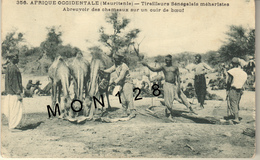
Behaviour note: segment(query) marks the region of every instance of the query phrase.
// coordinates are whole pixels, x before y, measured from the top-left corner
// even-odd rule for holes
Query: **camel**
[[[93,96],[97,98],[98,99],[100,99],[101,98],[99,97],[105,93],[107,99],[108,105],[108,109],[111,109],[110,103],[109,101],[108,86],[109,88],[108,83],[110,79],[110,74],[99,74],[99,70],[103,70],[109,68],[114,64],[109,56],[105,54],[100,52],[95,52],[97,53],[92,54],[92,58],[90,68],[91,70],[90,75],[89,94],[89,99],[91,102],[89,117],[87,118],[92,119],[94,114],[95,108],[93,100]],[[101,85],[102,83],[102,87]]]
[[[79,100],[83,103],[83,92],[85,92],[85,96],[84,98],[86,98],[88,94],[88,84],[90,77],[90,66],[89,62],[83,59],[83,56],[81,52],[78,52],[76,57],[75,58],[69,66],[73,79],[74,85],[74,90],[75,94],[74,99]],[[83,111],[85,115],[86,114],[85,111],[86,108],[84,107]],[[80,112],[80,116],[82,113],[83,112]]]
[[[70,72],[69,68],[61,56],[58,56],[50,67],[48,71],[49,78],[51,79],[52,89],[52,95],[51,93],[52,100],[52,105],[53,111],[57,102],[57,98],[58,100],[59,105],[61,101],[61,90],[63,90],[63,95],[64,99],[63,101],[64,103],[62,107],[61,105],[62,110],[62,114],[63,115],[59,116],[63,118],[70,115],[69,113],[71,102],[71,98],[70,98],[68,89],[70,84]]]

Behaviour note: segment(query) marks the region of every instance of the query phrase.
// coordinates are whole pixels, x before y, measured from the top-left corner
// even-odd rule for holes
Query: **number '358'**
[[[19,5],[26,5],[28,3],[25,1],[16,1],[16,4]]]

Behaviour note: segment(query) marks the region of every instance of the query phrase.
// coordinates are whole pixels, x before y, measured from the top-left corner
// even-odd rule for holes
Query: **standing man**
[[[239,105],[242,93],[242,89],[247,79],[247,75],[246,72],[243,71],[240,66],[239,59],[236,57],[235,56],[232,60],[231,65],[232,63],[233,68],[228,71],[227,90],[228,109],[227,111],[228,115],[227,115],[228,117],[232,116],[232,118],[235,123],[239,123]]]
[[[142,63],[143,65],[148,67],[151,71],[156,72],[160,72],[161,70],[164,74],[165,78],[165,82],[163,86],[164,92],[164,98],[167,109],[170,111],[169,119],[172,120],[173,112],[173,103],[174,99],[178,99],[178,97],[180,98],[185,106],[190,109],[191,112],[194,113],[186,97],[182,91],[180,89],[180,83],[179,70],[177,66],[173,66],[172,61],[172,57],[171,55],[167,55],[165,58],[165,63],[167,64],[163,66],[153,67],[148,65],[147,63],[143,62]]]
[[[136,114],[135,111],[135,109],[133,101],[133,83],[131,78],[130,77],[129,69],[127,65],[123,62],[124,56],[122,53],[116,53],[115,55],[114,53],[114,58],[115,64],[111,67],[103,71],[103,72],[108,73],[116,72],[117,76],[118,77],[114,80],[110,80],[110,85],[119,85],[120,87],[120,91],[119,91],[121,99],[122,99],[122,105],[125,110],[125,112],[130,112],[128,115],[129,118],[134,118]]]
[[[200,103],[200,107],[203,108],[204,108],[204,102],[206,94],[206,88],[207,90],[205,75],[206,74],[208,70],[213,71],[213,69],[209,66],[206,64],[201,62],[201,56],[202,55],[199,54],[195,55],[195,63],[196,65],[193,70],[195,71],[194,85],[196,94],[197,96],[198,102]]]
[[[249,56],[249,61],[247,66],[248,72],[249,74],[254,76],[255,74],[255,64],[253,56]]]
[[[19,59],[18,54],[11,54],[6,57],[8,58],[10,62],[7,67],[6,69],[5,82],[5,90],[7,94],[6,98],[5,99],[5,107],[8,107],[8,115],[7,115],[9,123],[9,130],[13,132],[18,131],[22,131],[18,129],[17,128],[20,123],[22,119],[22,96],[23,90],[21,73],[18,68],[17,65],[19,61]]]

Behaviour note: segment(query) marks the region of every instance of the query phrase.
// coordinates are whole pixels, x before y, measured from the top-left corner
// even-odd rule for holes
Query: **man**
[[[31,88],[33,87],[32,80],[29,80],[26,86],[26,88],[24,88],[24,96],[27,97],[32,97],[33,95],[31,92]]]
[[[32,93],[34,94],[37,89],[36,95],[37,94],[41,93],[42,90],[41,89],[39,86],[42,85],[38,79],[35,84],[33,86]]]
[[[127,65],[123,62],[124,56],[122,53],[116,53],[115,55],[114,53],[114,58],[115,64],[111,67],[101,72],[109,73],[116,72],[117,76],[118,77],[114,80],[110,80],[110,85],[119,85],[120,87],[120,92],[119,90],[121,101],[122,99],[122,105],[125,110],[125,112],[129,111],[128,117],[131,118],[135,117],[135,109],[133,101],[133,83],[131,78],[130,77],[129,69]]]
[[[247,79],[247,74],[240,68],[239,59],[235,57],[231,61],[233,68],[228,71],[227,90],[228,109],[227,111],[228,115],[227,116],[232,118],[235,123],[239,123],[239,105],[242,93],[242,89]]]
[[[22,119],[22,95],[23,91],[22,80],[21,74],[17,65],[19,61],[18,54],[11,54],[6,57],[8,58],[10,62],[7,67],[6,69],[5,82],[5,90],[7,94],[6,98],[5,99],[5,107],[8,107],[8,115],[7,115],[9,123],[9,127],[10,131],[14,132],[17,131],[22,131],[18,129],[17,128],[20,123]]]
[[[255,64],[253,56],[249,56],[249,61],[247,66],[248,72],[249,74],[254,76],[255,74]]]
[[[221,67],[220,74],[222,78],[226,81],[227,73],[227,69],[226,71],[225,64],[223,63],[221,63]]]
[[[171,55],[167,55],[165,58],[165,61],[166,65],[162,66],[155,67],[149,66],[146,62],[142,62],[143,65],[148,67],[151,71],[156,72],[160,72],[161,70],[164,74],[165,78],[165,82],[163,86],[164,92],[164,96],[165,104],[167,108],[170,112],[170,115],[165,114],[167,115],[170,120],[172,120],[173,112],[173,103],[174,99],[176,99],[180,98],[185,106],[190,109],[191,112],[194,113],[190,105],[190,104],[184,94],[180,89],[180,83],[179,70],[177,66],[173,66],[172,61],[172,57]],[[166,112],[167,114],[167,109]]]
[[[201,62],[201,56],[202,55],[199,54],[195,55],[195,64],[196,64],[193,70],[195,71],[194,85],[196,94],[197,96],[198,102],[200,103],[200,107],[203,108],[204,108],[204,102],[206,94],[206,88],[207,90],[205,75],[206,74],[208,70],[213,71],[213,69],[209,66],[206,64]]]

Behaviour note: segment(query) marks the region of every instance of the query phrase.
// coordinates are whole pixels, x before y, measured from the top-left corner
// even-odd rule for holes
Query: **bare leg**
[[[109,95],[108,90],[105,92],[106,96],[108,105],[108,110],[111,110],[112,109],[110,103],[109,99]]]
[[[187,97],[185,95],[181,90],[179,95],[178,93],[178,95],[182,102],[190,111],[192,113],[196,114],[193,110],[189,102],[188,101]]]

